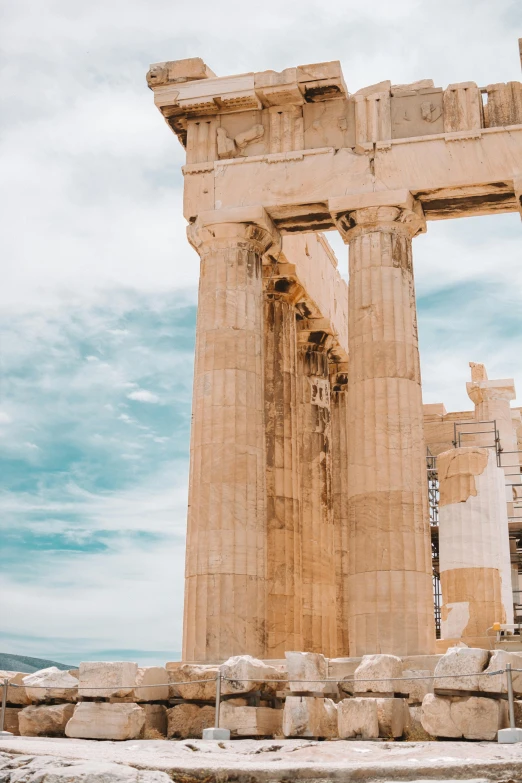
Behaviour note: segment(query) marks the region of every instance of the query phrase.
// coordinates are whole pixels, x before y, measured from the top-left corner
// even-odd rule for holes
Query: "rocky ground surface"
[[[51,738],[0,738],[0,783],[137,783],[227,783],[314,781],[395,781],[461,781],[511,783],[522,780],[522,745],[502,745],[492,742],[393,742],[278,740],[239,740],[219,743],[201,740],[170,741],[144,740],[113,742]]]

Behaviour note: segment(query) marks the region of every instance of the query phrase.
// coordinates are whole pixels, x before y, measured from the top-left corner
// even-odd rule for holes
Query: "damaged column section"
[[[301,620],[301,540],[297,387],[296,369],[297,363],[296,322],[295,304],[303,295],[303,289],[296,279],[294,266],[285,262],[264,266],[265,362],[265,405],[267,530],[267,657],[276,659],[284,657],[285,650],[302,648]]]
[[[328,368],[328,353],[333,344],[333,338],[326,324],[320,319],[303,319],[298,322],[298,369],[300,453],[302,541],[303,615],[303,647],[304,651],[335,655],[337,648],[335,561],[334,526],[332,496],[330,387]]]
[[[350,246],[348,330],[350,363],[348,465],[349,565],[348,585],[350,656],[384,652],[398,655],[426,653],[434,649],[431,547],[428,513],[422,404],[411,239],[425,229],[422,210],[406,191],[333,199],[329,206],[343,237]]]
[[[506,622],[506,612],[502,592],[504,548],[508,537],[503,471],[497,467],[495,450],[471,446],[454,449],[438,454],[438,467],[440,494],[439,513],[439,551],[442,598],[441,621],[441,637],[455,642],[462,641],[469,646],[490,648],[492,624]]]

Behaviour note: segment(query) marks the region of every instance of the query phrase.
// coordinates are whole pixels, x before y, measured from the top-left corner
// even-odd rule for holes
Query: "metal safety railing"
[[[512,678],[513,672],[522,672],[522,668],[513,668],[511,664],[507,663],[506,668],[489,672],[437,675],[436,674],[402,677],[357,678],[353,675],[349,675],[341,680],[337,678],[305,679],[257,678],[229,678],[218,671],[215,677],[193,680],[163,683],[156,683],[148,685],[116,685],[109,687],[91,686],[29,685],[11,683],[9,678],[4,678],[2,685],[2,697],[0,719],[0,734],[4,731],[8,688],[14,688],[52,690],[74,690],[80,687],[82,691],[86,690],[107,691],[148,689],[205,683],[210,683],[215,680],[216,689],[215,704],[215,728],[219,728],[222,696],[222,682],[241,683],[278,683],[282,685],[300,683],[306,685],[331,683],[335,685],[350,683],[376,683],[409,682],[418,680],[429,681],[434,679],[439,680],[463,679],[467,678],[490,677],[506,674],[506,683],[510,728],[515,729],[514,696]],[[247,690],[234,690],[233,695],[248,694]],[[295,694],[310,692],[311,688],[303,688],[303,692],[294,689]],[[180,701],[187,702],[195,701],[185,697]]]

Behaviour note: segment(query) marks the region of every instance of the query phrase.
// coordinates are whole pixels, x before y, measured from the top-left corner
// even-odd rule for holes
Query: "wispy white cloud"
[[[129,399],[141,402],[154,404],[160,402],[158,395],[145,389],[139,389],[134,391],[127,395]]]

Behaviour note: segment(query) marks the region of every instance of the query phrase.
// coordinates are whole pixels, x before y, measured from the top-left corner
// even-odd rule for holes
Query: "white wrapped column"
[[[440,567],[442,598],[442,614],[441,631],[443,639],[461,640],[470,646],[489,647],[488,631],[495,622],[507,622],[503,595],[507,588],[511,596],[510,576],[506,586],[503,572],[506,545],[509,553],[503,471],[497,467],[495,450],[477,447],[464,447],[444,452],[437,457],[440,489],[439,528]]]

